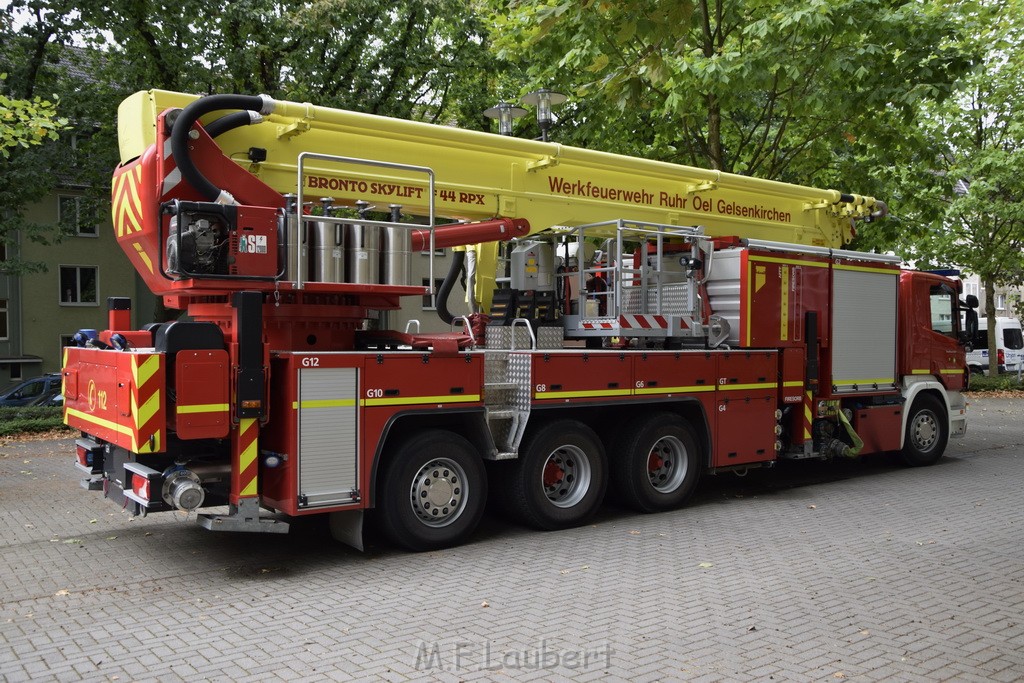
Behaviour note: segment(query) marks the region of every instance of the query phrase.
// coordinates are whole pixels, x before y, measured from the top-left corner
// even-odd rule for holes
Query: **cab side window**
[[[957,337],[958,320],[954,317],[957,310],[955,294],[947,284],[931,286],[930,292],[931,327],[933,331],[953,338]]]

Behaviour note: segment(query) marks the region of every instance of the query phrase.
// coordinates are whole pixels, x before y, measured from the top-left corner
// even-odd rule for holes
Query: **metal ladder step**
[[[510,419],[516,417],[519,411],[508,409],[505,410],[488,410],[487,415],[488,419]]]
[[[485,388],[500,390],[516,389],[518,385],[514,382],[488,382],[484,384]]]

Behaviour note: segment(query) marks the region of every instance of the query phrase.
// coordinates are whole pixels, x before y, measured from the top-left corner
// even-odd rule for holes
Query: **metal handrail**
[[[339,224],[396,227],[409,230],[429,229],[430,243],[429,279],[432,304],[436,307],[436,293],[433,285],[434,281],[435,219],[435,174],[431,168],[383,161],[310,152],[303,152],[298,155],[297,168],[297,192],[295,229],[299,233],[295,236],[297,245],[301,245],[300,239],[306,220]],[[426,174],[428,179],[428,201],[429,221],[428,225],[415,224],[324,216],[303,217],[303,186],[305,163],[306,159],[311,159],[346,164],[371,166]],[[296,253],[295,289],[299,290],[303,289],[303,259]],[[301,253],[301,247],[296,251]],[[293,258],[290,253],[287,258]]]

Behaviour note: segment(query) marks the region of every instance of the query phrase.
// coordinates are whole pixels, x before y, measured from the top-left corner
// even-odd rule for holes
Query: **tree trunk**
[[[983,278],[983,284],[986,293],[985,312],[987,323],[987,341],[989,366],[987,372],[987,376],[997,376],[999,372],[998,362],[995,296],[995,283],[993,279],[989,278]]]

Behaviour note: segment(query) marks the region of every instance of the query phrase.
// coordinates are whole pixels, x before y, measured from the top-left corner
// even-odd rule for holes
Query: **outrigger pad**
[[[289,529],[289,523],[273,518],[260,516],[260,508],[255,498],[247,498],[241,500],[239,504],[230,506],[230,513],[226,515],[216,515],[202,514],[197,517],[197,521],[200,526],[212,531],[254,532],[263,533],[287,533]]]

